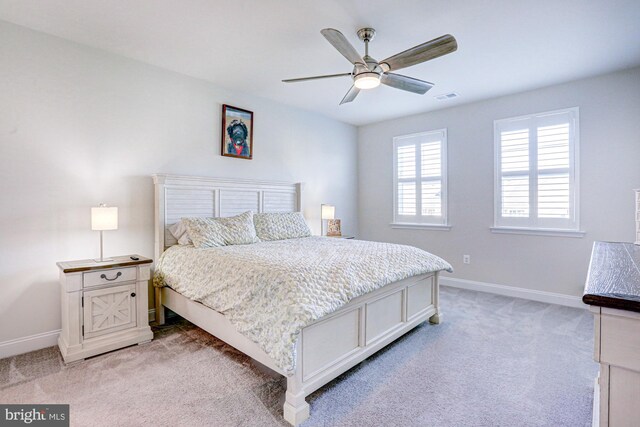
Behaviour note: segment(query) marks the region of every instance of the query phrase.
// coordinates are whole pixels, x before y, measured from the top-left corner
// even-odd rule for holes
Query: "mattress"
[[[293,375],[295,367],[295,342],[301,330],[306,326],[347,304],[352,299],[397,281],[417,275],[444,270],[451,271],[451,266],[441,258],[415,247],[386,243],[318,237],[303,238],[201,249],[188,245],[175,245],[164,252],[157,264],[154,282],[155,286],[168,286],[185,296],[225,315],[238,331],[260,346],[283,371]]]

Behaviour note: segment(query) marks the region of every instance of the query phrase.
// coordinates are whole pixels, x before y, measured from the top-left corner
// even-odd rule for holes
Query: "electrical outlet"
[[[463,255],[463,263],[466,264],[470,264],[471,260],[470,255]]]

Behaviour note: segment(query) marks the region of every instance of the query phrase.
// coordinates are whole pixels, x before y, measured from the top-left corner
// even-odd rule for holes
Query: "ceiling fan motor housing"
[[[381,75],[383,71],[376,60],[368,54],[368,43],[375,37],[375,29],[369,27],[358,29],[357,34],[359,39],[365,43],[365,54],[362,58],[365,62],[364,66],[359,66],[356,64],[353,71],[354,84],[361,89],[368,89],[377,87],[380,83]]]

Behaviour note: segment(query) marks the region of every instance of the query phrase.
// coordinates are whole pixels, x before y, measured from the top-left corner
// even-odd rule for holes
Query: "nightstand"
[[[62,327],[58,342],[64,361],[68,363],[127,346],[150,341],[153,337],[148,320],[148,284],[152,260],[138,255],[128,255],[114,258],[107,262],[97,262],[93,260],[85,260],[62,262],[56,263],[60,270],[62,321]]]

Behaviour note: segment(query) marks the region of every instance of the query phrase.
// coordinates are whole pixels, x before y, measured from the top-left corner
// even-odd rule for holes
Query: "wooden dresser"
[[[593,425],[603,427],[640,426],[640,246],[629,243],[594,242],[590,265],[582,302],[590,305],[590,310],[594,313],[595,337],[595,360],[600,363],[600,370],[594,392],[594,408]]]

